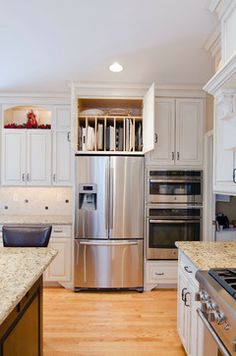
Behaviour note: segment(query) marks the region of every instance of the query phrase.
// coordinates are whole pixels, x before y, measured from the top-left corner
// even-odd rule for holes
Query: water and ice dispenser
[[[93,210],[97,210],[97,185],[95,184],[79,184],[79,209],[89,211]]]

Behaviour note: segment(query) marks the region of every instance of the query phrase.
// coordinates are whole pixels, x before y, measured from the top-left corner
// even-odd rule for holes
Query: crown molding
[[[235,4],[235,0],[211,0],[211,1],[208,8],[211,12],[215,12],[217,15],[219,19],[221,19],[229,8],[230,7]]]
[[[6,103],[11,104],[16,103],[23,104],[27,103],[34,104],[43,104],[66,105],[70,104],[70,93],[54,92],[0,92],[0,103],[4,104]]]

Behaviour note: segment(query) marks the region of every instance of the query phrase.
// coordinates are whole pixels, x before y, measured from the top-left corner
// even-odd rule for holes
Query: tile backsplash
[[[27,187],[0,187],[0,214],[9,215],[72,215],[72,189],[67,187],[63,188]]]

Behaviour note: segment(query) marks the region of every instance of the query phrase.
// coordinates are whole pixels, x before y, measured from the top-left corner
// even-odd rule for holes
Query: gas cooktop
[[[229,269],[210,269],[208,273],[232,296],[233,296],[234,299],[236,299],[236,269],[232,269],[228,268]]]

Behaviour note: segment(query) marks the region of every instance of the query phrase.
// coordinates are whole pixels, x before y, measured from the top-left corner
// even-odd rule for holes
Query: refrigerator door
[[[108,238],[108,220],[109,198],[109,158],[104,156],[77,156],[76,177],[76,209],[75,224],[76,228],[75,235],[76,238]]]
[[[144,222],[144,199],[143,195],[144,187],[144,157],[137,157],[133,156],[129,157],[125,156],[114,156],[110,158],[110,197],[109,220],[109,238],[130,239],[144,238],[144,228],[143,226]]]
[[[143,286],[143,240],[124,240],[120,241],[100,240],[81,240],[75,239],[75,290],[79,290],[83,288],[130,288],[142,290]]]

